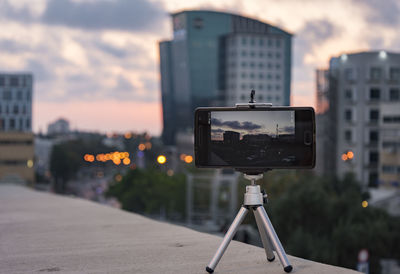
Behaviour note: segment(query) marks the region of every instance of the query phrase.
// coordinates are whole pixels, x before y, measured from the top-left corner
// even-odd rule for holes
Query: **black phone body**
[[[202,168],[232,168],[242,171],[264,171],[272,169],[309,169],[315,167],[315,113],[312,107],[268,107],[244,107],[223,107],[197,108],[195,112],[195,125],[194,129],[195,141],[195,166]]]

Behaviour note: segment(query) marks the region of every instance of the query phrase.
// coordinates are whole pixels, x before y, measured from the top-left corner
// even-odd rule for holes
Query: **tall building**
[[[34,161],[34,155],[32,125],[32,94],[33,78],[31,74],[15,73],[0,73],[0,181],[13,182],[26,182],[33,183],[34,179],[34,173],[33,169]]]
[[[318,162],[327,161],[327,167],[333,168],[335,174],[339,176],[352,171],[364,186],[375,186],[379,184],[379,179],[385,172],[380,163],[382,142],[387,130],[400,134],[400,121],[386,125],[382,114],[389,110],[388,101],[391,105],[390,110],[400,109],[399,93],[400,87],[400,54],[390,53],[383,51],[377,52],[373,51],[350,54],[343,54],[338,57],[331,58],[329,69],[326,73],[324,80],[317,78],[317,99],[321,98],[320,81],[328,81],[325,90],[325,98],[329,102],[319,104],[325,107],[317,119],[318,125],[323,134],[329,136],[329,142],[322,146],[325,152],[320,152]],[[399,162],[393,161],[393,165],[400,166]],[[326,167],[323,173],[329,173]],[[384,145],[389,145],[386,141]],[[397,117],[394,112],[393,116]]]
[[[270,102],[276,105],[290,105],[291,59],[291,34],[279,28],[257,20],[233,14],[211,11],[184,11],[172,14],[173,28],[173,40],[160,42],[160,57],[161,87],[163,110],[163,139],[165,144],[175,144],[175,134],[179,131],[190,131],[193,126],[194,108],[201,106],[234,106],[235,103],[248,101],[251,88],[256,90],[256,100],[264,102]]]

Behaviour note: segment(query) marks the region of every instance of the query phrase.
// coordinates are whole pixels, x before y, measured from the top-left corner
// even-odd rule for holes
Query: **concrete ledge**
[[[219,237],[198,232],[182,227],[155,221],[138,215],[104,206],[81,199],[71,198],[33,191],[27,188],[11,185],[0,185],[0,273],[45,273],[49,272],[68,273],[205,273],[205,267],[213,255],[221,240]],[[278,259],[271,263],[267,262],[263,249],[234,241],[230,245],[214,273],[284,273]],[[336,267],[289,256],[294,268],[293,273],[321,274],[326,273],[360,273],[351,270]]]

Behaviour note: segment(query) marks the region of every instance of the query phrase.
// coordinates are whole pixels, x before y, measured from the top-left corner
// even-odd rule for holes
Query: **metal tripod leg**
[[[290,264],[283,247],[275,231],[263,206],[258,206],[256,210],[254,212],[259,218],[268,235],[268,236],[272,243],[284,268],[285,273],[286,272],[290,272],[292,270],[292,266]]]
[[[212,273],[223,255],[230,242],[234,236],[239,226],[242,222],[247,214],[249,210],[246,207],[242,206],[235,218],[224,237],[222,242],[216,252],[212,259],[206,268],[206,272]]]
[[[272,262],[275,258],[275,256],[271,247],[271,243],[269,239],[266,231],[263,226],[258,213],[255,211],[256,209],[253,210],[256,222],[258,229],[262,242],[264,248],[266,253],[267,259],[268,261]]]

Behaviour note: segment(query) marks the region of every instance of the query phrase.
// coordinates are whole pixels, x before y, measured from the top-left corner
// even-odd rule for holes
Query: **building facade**
[[[32,96],[33,78],[31,74],[17,73],[0,73],[0,181],[11,182],[23,182],[34,183],[34,146],[33,142],[34,138],[32,131]]]
[[[49,124],[47,130],[47,134],[50,135],[59,135],[66,134],[70,133],[70,128],[69,121],[65,119],[61,118]]]
[[[163,110],[163,139],[165,144],[175,144],[175,134],[179,131],[191,131],[193,126],[193,114],[196,107],[203,106],[231,106],[239,102],[248,102],[250,90],[256,89],[256,100],[264,102],[270,102],[276,105],[290,105],[291,59],[291,34],[281,29],[253,19],[233,14],[210,11],[184,11],[172,14],[173,26],[173,40],[160,42],[160,57],[161,87]]]
[[[381,51],[379,52],[365,52],[350,54],[343,54],[338,57],[331,58],[329,69],[326,73],[326,79],[328,83],[326,90],[328,101],[324,106],[324,110],[321,114],[318,126],[325,136],[329,136],[331,147],[324,146],[325,153],[321,152],[318,161],[328,161],[328,167],[333,168],[335,174],[341,176],[348,172],[354,173],[359,181],[365,186],[378,186],[382,169],[380,155],[381,151],[380,146],[384,131],[382,114],[388,108],[387,103],[391,102],[395,109],[400,109],[399,91],[400,87],[400,54]],[[400,129],[400,123],[393,123],[391,127]],[[317,100],[321,94],[317,89]],[[330,173],[325,168],[322,173]],[[321,86],[317,81],[317,87]],[[323,153],[325,158],[320,157]],[[400,163],[392,163],[397,165]]]

